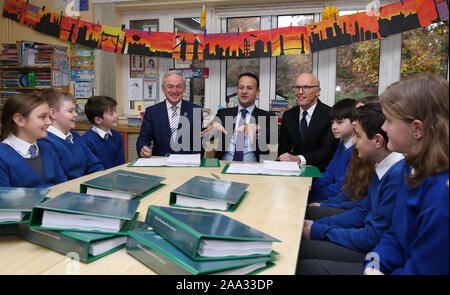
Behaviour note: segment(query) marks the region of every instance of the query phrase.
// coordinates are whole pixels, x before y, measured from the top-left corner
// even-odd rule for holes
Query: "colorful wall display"
[[[134,55],[162,57],[180,59],[197,59],[201,60],[253,58],[268,57],[290,54],[305,54],[334,47],[375,39],[380,39],[390,35],[426,26],[432,23],[448,19],[448,4],[446,0],[405,0],[380,7],[378,11],[361,12],[350,15],[339,16],[303,27],[290,27],[240,33],[202,34],[157,32],[130,30],[86,22],[77,18],[73,18],[52,12],[23,0],[5,0],[3,16],[12,20],[28,26],[37,31],[74,43],[112,52]]]

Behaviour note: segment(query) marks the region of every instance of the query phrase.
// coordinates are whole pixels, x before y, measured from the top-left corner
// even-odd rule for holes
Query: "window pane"
[[[240,74],[246,72],[251,72],[255,74],[259,77],[260,73],[260,58],[250,58],[248,59],[231,59],[226,61],[226,100],[227,106],[235,106],[238,104],[237,95],[237,79]],[[246,18],[227,18],[227,33],[238,32],[238,27],[240,32],[246,32],[251,31],[260,30],[260,17],[250,17]]]
[[[297,76],[302,73],[306,72],[311,73],[312,71],[312,54],[292,54],[290,55],[278,56],[276,60],[276,100],[283,100],[287,99],[289,102],[289,106],[296,106],[297,104],[291,87],[294,83]],[[300,15],[278,16],[277,23],[278,21],[278,28],[293,26],[305,26],[313,22],[313,14],[309,15]]]
[[[205,86],[205,78],[193,78],[191,79],[186,79],[186,90],[183,99],[190,101],[204,108]],[[203,34],[203,30],[200,26],[200,18],[179,18],[174,20],[174,29],[175,33],[194,33]],[[174,61],[174,68],[202,68],[206,66],[204,60],[184,60],[178,59]],[[193,46],[188,44],[186,51],[192,51]]]
[[[379,60],[380,54],[380,40],[371,40],[338,47],[337,55],[336,76],[336,101],[346,98],[358,99],[366,96],[378,94]],[[340,13],[341,15],[357,13],[355,11],[345,11]]]
[[[438,74],[445,78],[447,77],[448,65],[449,35],[449,28],[448,23],[444,22],[428,25],[427,27],[409,31],[402,33],[402,49],[401,72],[401,80],[405,79],[409,76],[421,72],[429,72]]]

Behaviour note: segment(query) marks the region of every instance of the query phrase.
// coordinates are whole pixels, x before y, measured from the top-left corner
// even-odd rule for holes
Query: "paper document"
[[[229,204],[225,202],[209,200],[204,199],[200,198],[195,198],[181,195],[177,195],[175,204],[180,206],[193,207],[198,207],[206,209],[227,210],[228,210],[230,204]]]
[[[87,186],[86,194],[96,195],[101,196],[105,196],[113,198],[128,199],[128,200],[133,198],[133,196],[132,194],[116,191],[105,190],[96,188],[88,187]]]
[[[209,257],[241,256],[260,254],[264,255],[272,253],[272,242],[252,241],[242,241],[219,239],[201,239],[198,251],[198,256]]]
[[[166,164],[166,158],[140,158],[132,165],[135,167],[144,166],[165,166]]]
[[[89,215],[82,214],[64,213],[46,210],[44,210],[42,221],[42,227],[56,228],[71,229],[88,230],[88,231],[93,230],[109,232],[119,232],[121,228],[124,221],[117,218],[111,218]]]
[[[89,251],[89,255],[94,256],[96,256],[102,254],[115,248],[127,242],[127,236],[118,236],[112,238],[101,240],[90,244]]]
[[[158,158],[140,158],[133,163],[132,167],[165,166],[192,166],[196,167],[200,166],[201,162],[200,154],[172,154],[168,157]]]
[[[228,173],[235,173],[254,174],[261,174],[262,172],[261,164],[238,164],[232,163],[234,164],[230,164],[228,169],[227,172]]]
[[[264,160],[262,166],[263,174],[284,175],[299,175],[302,173],[301,172],[297,163],[295,162],[290,162],[272,161]]]
[[[22,220],[25,214],[24,212],[18,211],[0,211],[0,222],[20,221]]]

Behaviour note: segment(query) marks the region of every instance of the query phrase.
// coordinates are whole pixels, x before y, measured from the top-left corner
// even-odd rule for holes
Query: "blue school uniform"
[[[82,139],[84,140],[91,151],[102,163],[103,167],[106,169],[120,165],[125,163],[125,160],[123,148],[123,142],[121,134],[117,130],[110,129],[112,136],[108,134],[104,139],[97,133],[92,129],[90,129],[82,135]]]
[[[404,161],[402,155],[397,153],[390,153],[376,168],[366,197],[360,202],[356,208],[334,216],[320,219],[314,222],[311,227],[310,236],[312,240],[326,240],[357,251],[364,252],[370,251],[379,241],[383,232],[390,227],[392,219],[392,214],[395,202],[396,193],[399,185],[403,180],[402,167]]]
[[[449,178],[449,171],[447,170],[436,175],[426,177],[419,186],[414,188],[408,187],[404,180],[400,185],[395,206],[391,228],[384,233],[380,241],[372,251],[378,254],[380,261],[380,271],[386,274],[413,275],[436,275],[449,274],[449,189],[446,183]],[[411,170],[409,165],[405,163],[403,167],[404,175],[411,175]]]
[[[78,133],[74,131],[71,131],[73,139],[73,143],[67,141],[50,132],[46,138],[39,139],[38,142],[41,141],[48,142],[53,148],[58,157],[65,174],[69,180],[76,178],[95,172],[104,170],[104,168],[100,161],[89,149]]]
[[[43,177],[40,177],[27,161],[15,150],[9,145],[4,143],[0,143],[0,186],[5,187],[17,187],[42,188],[52,186],[67,181],[67,179],[60,165],[59,160],[48,143],[44,142],[37,142],[39,150],[39,154],[42,160],[43,173]]]
[[[350,157],[354,148],[353,145],[347,148],[346,149],[345,142],[341,141],[332,159],[328,165],[322,177],[313,179],[311,190],[309,194],[309,201],[321,201],[337,195],[341,190],[348,167]]]
[[[341,192],[336,195],[327,199],[320,203],[322,208],[323,207],[330,207],[348,210],[352,209],[358,206],[358,205],[361,200],[362,199],[354,200],[350,200],[348,194],[345,192]]]

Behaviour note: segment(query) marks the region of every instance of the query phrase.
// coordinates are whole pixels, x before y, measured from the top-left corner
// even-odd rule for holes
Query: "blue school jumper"
[[[52,186],[67,181],[67,179],[61,166],[58,158],[54,153],[52,148],[47,142],[38,142],[39,154],[42,160],[43,172],[43,177],[41,178],[23,157],[9,145],[4,143],[0,143],[0,186],[5,187],[27,187],[31,188],[38,187],[40,188]]]
[[[341,141],[332,159],[328,165],[322,177],[313,179],[311,190],[309,194],[309,201],[321,201],[337,195],[341,190],[345,175],[348,169],[349,160],[351,155],[354,148],[353,145],[347,149],[346,149],[343,141]]]
[[[110,129],[113,136],[108,135],[107,139],[102,138],[101,136],[91,129],[90,129],[82,135],[82,139],[84,140],[91,151],[102,163],[105,169],[108,169],[125,163],[125,160],[123,148],[123,142],[121,134],[117,130]]]
[[[343,209],[348,210],[352,209],[358,206],[358,205],[361,200],[362,199],[354,200],[350,200],[349,197],[345,191],[341,192],[336,195],[332,197],[330,197],[322,202],[321,203],[321,207],[330,207]]]
[[[426,177],[418,187],[414,188],[408,187],[404,180],[400,185],[395,206],[391,228],[384,233],[380,241],[372,251],[377,253],[380,259],[380,271],[386,274],[413,275],[449,275],[449,189],[446,183],[449,178],[449,171],[447,170],[436,175]],[[403,167],[405,175],[411,175],[410,166],[405,163]]]
[[[356,208],[337,215],[320,219],[316,221],[312,224],[310,235],[312,240],[326,240],[357,251],[364,252],[369,252],[379,241],[384,231],[388,229],[391,225],[393,208],[395,203],[397,189],[399,185],[403,180],[403,173],[402,168],[404,161],[403,159],[391,166],[381,179],[378,179],[377,173],[374,173],[367,195],[359,204]]]
[[[70,131],[73,137],[73,143],[68,142],[49,132],[47,137],[37,140],[47,142],[52,146],[60,161],[62,167],[66,175],[69,180],[76,178],[95,172],[105,170],[98,158],[91,152],[78,133],[74,131]]]

